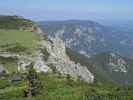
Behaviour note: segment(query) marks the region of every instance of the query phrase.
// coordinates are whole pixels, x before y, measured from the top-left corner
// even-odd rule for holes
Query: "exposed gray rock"
[[[17,82],[22,80],[21,76],[17,74],[15,74],[11,76],[10,79],[11,82]]]
[[[73,61],[72,62],[66,54],[66,50],[65,45],[61,39],[57,37],[53,38],[50,39],[53,41],[53,44],[49,44],[51,43],[47,41],[43,41],[42,44],[45,48],[46,46],[50,54],[50,56],[48,62],[48,63],[53,64],[60,73],[65,74],[69,74],[76,79],[80,76],[83,80],[89,83],[92,83],[94,81],[94,77],[92,73],[84,66],[82,66],[78,63],[79,64],[75,64]]]
[[[34,67],[37,71],[38,72],[46,72],[50,71],[50,69],[46,64],[46,63],[43,58],[43,53],[40,52],[42,51],[37,51],[37,54],[35,55],[37,55],[34,62]]]
[[[7,72],[3,65],[0,65],[0,75],[2,75],[6,73]]]
[[[109,64],[112,68],[113,71],[118,72],[123,72],[124,73],[128,72],[127,67],[127,62],[123,59],[119,57],[115,54],[114,53],[110,53]]]
[[[18,59],[18,71],[25,71],[28,65],[29,66],[31,63],[31,61],[25,60],[20,59],[19,61]]]
[[[92,73],[88,70],[86,66],[82,66],[78,63],[79,64],[76,64],[72,61],[69,58],[66,54],[66,51],[65,44],[58,36],[54,38],[49,39],[52,41],[52,42],[44,40],[41,41],[39,46],[40,46],[34,53],[34,55],[29,55],[23,54],[23,55],[12,53],[12,54],[7,52],[3,53],[0,53],[0,56],[7,58],[12,57],[12,58],[16,58],[18,66],[18,71],[25,71],[28,65],[31,65],[29,64],[34,63],[34,68],[35,68],[37,72],[45,72],[43,73],[50,72],[51,70],[49,66],[47,65],[52,64],[53,64],[57,71],[61,73],[62,74],[67,74],[71,75],[74,79],[80,78],[89,83],[92,83],[94,81],[94,77]],[[44,48],[46,48],[47,49],[49,54],[50,54],[47,61],[46,62],[43,58],[44,54],[40,50]]]

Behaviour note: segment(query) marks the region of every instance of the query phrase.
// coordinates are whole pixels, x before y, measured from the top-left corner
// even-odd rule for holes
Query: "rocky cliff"
[[[77,79],[79,77],[85,81],[89,83],[92,83],[94,81],[94,77],[92,73],[88,70],[86,66],[82,66],[78,63],[79,64],[76,64],[72,61],[69,58],[66,54],[65,47],[65,45],[62,40],[61,40],[57,37],[51,39],[52,43],[49,41],[44,40],[40,41],[39,47],[34,54],[35,55],[22,55],[15,53],[2,52],[0,53],[0,57],[7,58],[12,58],[16,59],[18,66],[18,71],[25,71],[27,66],[31,63],[34,63],[34,67],[37,71],[38,72],[50,72],[52,68],[51,67],[50,65],[52,65],[52,67],[55,67],[58,72],[65,75],[69,74],[70,75],[75,79]],[[49,53],[48,59],[46,60],[44,59],[45,53],[42,53],[42,49],[43,51],[44,49],[48,51],[45,51]]]
[[[66,53],[66,47],[64,42],[57,36],[54,38],[49,38],[45,39],[41,37],[41,34],[42,32],[40,28],[33,24],[33,26],[23,28],[23,30],[26,30],[31,31],[37,34],[39,34],[40,38],[40,39],[37,44],[36,48],[35,48],[33,53],[28,54],[24,52],[22,53],[13,52],[3,51],[0,52],[0,58],[3,59],[13,59],[13,60],[17,65],[17,70],[20,72],[24,72],[31,63],[33,63],[35,68],[37,72],[50,73],[52,70],[53,69],[57,70],[57,72],[63,75],[68,75],[68,74],[74,78],[72,79],[76,79],[80,78],[86,82],[91,83],[94,81],[94,77],[92,73],[88,70],[86,66],[82,66],[80,63],[76,63],[70,60]],[[3,66],[5,65],[1,63],[1,66]],[[8,69],[7,70],[8,72]]]

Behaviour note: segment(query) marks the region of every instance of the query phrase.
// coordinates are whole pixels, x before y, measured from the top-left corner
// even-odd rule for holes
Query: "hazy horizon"
[[[31,19],[35,21],[39,21],[58,20],[69,20],[74,19],[87,20],[91,20],[103,23],[117,22],[124,21],[128,21],[133,20],[132,15],[133,17],[133,6],[132,8],[133,1],[125,0],[127,1],[115,0],[93,0],[95,1],[89,0],[57,0],[55,1],[49,0],[10,0],[2,0],[0,4],[0,15],[16,15],[25,17]]]

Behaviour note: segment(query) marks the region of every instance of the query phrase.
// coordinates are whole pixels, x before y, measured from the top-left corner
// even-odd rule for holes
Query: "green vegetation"
[[[40,40],[39,36],[38,36],[32,32],[28,32],[31,31],[33,31],[32,26],[33,28],[35,24],[31,21],[23,18],[22,17],[14,16],[0,16],[0,51],[4,49],[5,50],[13,52],[21,52],[26,50],[27,49],[31,49],[28,51],[30,51],[36,47],[37,45],[37,41]]]
[[[57,73],[58,72],[56,68],[53,64],[46,64],[49,66],[53,73]]]
[[[16,44],[8,45],[7,44],[6,51],[9,52],[16,53],[17,51],[17,53],[21,52],[25,52],[27,49],[27,48],[18,43],[14,43]]]
[[[31,100],[133,100],[133,87],[122,87],[115,85],[109,84],[104,80],[106,76],[103,71],[94,66],[91,62],[87,62],[90,60],[88,58],[84,56],[74,52],[67,48],[66,52],[70,58],[72,60],[78,63],[78,62],[88,67],[90,71],[94,73],[94,74],[97,79],[95,83],[93,84],[89,84],[85,83],[79,79],[80,80],[74,81],[73,81],[69,74],[65,76],[61,76],[55,68],[54,65],[49,64],[50,67],[53,68],[53,73],[46,74],[42,73],[36,73],[34,69],[32,68],[27,71],[27,72],[23,73],[19,73],[22,78],[21,80],[12,83],[10,79],[13,74],[17,72],[17,59],[15,58],[6,58],[0,57],[0,64],[4,65],[9,72],[8,75],[3,76],[1,77],[0,75],[0,100],[27,100],[29,96],[25,96],[25,92],[33,96],[30,97]],[[29,20],[24,19],[16,16],[0,16],[0,51],[5,51],[16,53],[23,53],[21,52],[33,53],[36,48],[39,41],[40,40],[38,36],[37,37],[34,33],[24,30],[19,30],[25,28],[32,27],[33,23]],[[44,55],[44,60],[47,60],[49,56],[47,49],[42,49],[42,51]],[[98,84],[102,80],[103,84]],[[103,76],[99,76],[101,75],[101,72]],[[94,99],[89,99],[92,98]]]
[[[18,29],[22,28],[31,27],[33,24],[33,22],[29,20],[25,19],[21,17],[15,16],[0,16],[0,29]]]
[[[17,70],[18,66],[16,60],[18,59],[14,58],[6,58],[0,57],[0,64],[2,64],[9,73],[17,72]]]
[[[45,48],[41,49],[41,50],[44,55],[43,57],[45,61],[47,61],[50,54],[49,53],[46,48]]]
[[[72,86],[73,84],[73,79],[72,78],[68,73],[66,77],[67,82],[67,86],[68,85]]]
[[[96,69],[97,69],[97,73],[101,74],[102,75],[104,80],[105,80],[105,79],[110,81],[118,85],[124,85],[124,86],[126,85],[133,86],[133,79],[132,77],[133,69],[132,65],[133,67],[133,60],[125,57],[123,57],[117,54],[118,53],[114,54],[117,56],[114,58],[113,57],[111,63],[115,63],[120,59],[124,60],[126,63],[126,65],[125,66],[127,71],[128,71],[127,73],[112,71],[112,66],[109,65],[111,54],[110,56],[110,52],[107,52],[105,53],[98,54],[91,58],[90,61],[94,63],[92,64],[94,64]],[[116,66],[119,67],[121,66]],[[104,81],[102,82],[104,83]]]
[[[0,50],[6,51],[8,50],[12,52],[25,52],[23,51],[28,50],[30,52],[32,52],[36,47],[39,40],[39,37],[35,34],[31,32],[22,30],[0,30]]]
[[[66,53],[69,57],[70,59],[76,63],[79,63],[84,66],[87,66],[90,71],[94,74],[95,78],[95,82],[102,84],[102,83],[106,84],[105,83],[111,84],[110,83],[112,84],[113,82],[109,79],[111,78],[107,77],[107,72],[105,75],[105,71],[104,73],[103,69],[100,69],[102,68],[98,66],[100,65],[95,65],[92,60],[83,55],[80,54],[75,52],[68,48],[66,48]]]
[[[10,81],[6,79],[7,80],[3,79],[0,79],[0,82],[2,82],[0,85],[0,87],[2,87],[0,90],[0,100],[2,99],[3,100],[19,100],[17,99],[23,96],[23,91],[26,87],[27,89],[26,85],[26,81],[22,81],[14,84],[10,82]],[[22,100],[21,98],[20,100]]]
[[[115,84],[125,83],[120,81],[119,81],[122,74],[121,74],[118,76],[119,75],[115,73],[114,75],[114,73],[111,75],[110,76],[108,71],[107,73],[107,66],[106,66],[109,59],[108,60],[109,56],[108,58],[108,53],[105,53],[97,55],[94,57],[88,58],[83,55],[80,54],[75,52],[68,48],[66,48],[66,53],[69,57],[70,59],[76,63],[80,62],[78,63],[82,64],[80,65],[87,66],[88,69],[94,74],[95,78],[95,82],[99,84],[105,84],[105,83],[109,84],[113,84],[117,85]],[[128,59],[130,66],[133,65],[131,61],[131,60]],[[127,77],[129,78],[131,79],[128,80],[133,80],[132,78],[131,78],[127,75],[128,76],[124,78],[126,79]],[[131,66],[130,69],[131,67],[130,71],[132,71],[133,70]],[[117,77],[118,77],[118,78],[114,80],[112,79],[115,78]],[[131,74],[130,76],[132,76]]]
[[[28,89],[24,91],[24,96],[27,97],[32,98],[30,97],[36,96],[36,95],[41,93],[41,91],[43,88],[40,81],[37,73],[33,67],[33,64],[29,65],[28,69],[29,68],[27,77],[26,77],[28,81]]]
[[[66,48],[66,54],[68,55],[70,59],[76,63],[82,63],[80,64],[84,66],[88,66],[88,67],[93,65],[90,63],[88,58],[83,55],[80,54],[75,52],[68,48]]]
[[[38,74],[42,84],[44,88],[42,88],[41,93],[35,96],[33,96],[31,100],[132,100],[133,96],[132,97],[133,89],[132,87],[121,87],[105,84],[104,85],[90,84],[90,85],[80,81],[81,82],[71,82],[72,85],[70,85],[66,82],[68,82],[67,78],[62,76],[59,77],[60,74],[56,74],[58,73],[54,74],[50,74],[46,75],[42,74]],[[1,88],[0,89],[0,98],[2,98],[5,100],[27,100],[27,98],[23,96],[23,91],[28,88],[27,85],[27,81],[25,80],[23,80],[18,83],[12,84],[5,79],[0,79],[0,87],[3,87]],[[87,99],[91,97],[96,98],[94,99]],[[114,99],[109,99],[110,96],[110,98],[112,97]],[[119,98],[120,99],[115,99],[115,98]],[[2,84],[5,83],[7,84]]]
[[[40,41],[40,37],[34,33],[29,31],[26,29],[25,28],[32,27],[34,25],[32,21],[19,17],[15,16],[0,16],[0,52],[7,52],[14,53],[29,54],[33,54],[36,49],[37,45],[38,47],[38,42]],[[0,57],[0,64],[1,64],[7,69],[9,73],[17,72],[17,67],[18,67],[17,63],[17,59],[10,58],[6,58]],[[20,30],[20,28],[24,28],[23,29]]]

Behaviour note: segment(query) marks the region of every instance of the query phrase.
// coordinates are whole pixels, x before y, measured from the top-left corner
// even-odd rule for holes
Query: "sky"
[[[88,20],[86,19],[99,21],[124,20],[133,20],[133,0],[0,0],[0,15],[16,15],[25,17],[36,21],[47,20],[60,20],[77,19],[81,19]]]

